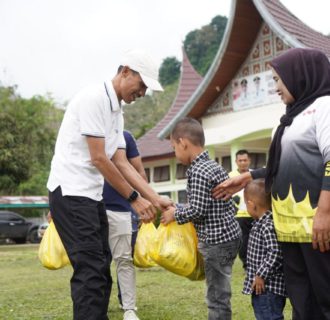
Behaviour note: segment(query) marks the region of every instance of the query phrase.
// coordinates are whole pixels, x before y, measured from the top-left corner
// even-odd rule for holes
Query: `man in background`
[[[242,244],[239,251],[239,257],[242,262],[244,270],[246,270],[247,250],[248,241],[249,237],[249,233],[251,229],[253,220],[247,211],[246,206],[244,200],[244,189],[234,195],[233,198],[236,204],[237,208],[236,218],[241,228],[242,232]],[[237,169],[230,172],[228,177],[234,177],[246,172],[250,171],[250,167],[251,161],[248,151],[243,149],[236,152],[236,156],[235,160],[237,167]]]
[[[109,225],[109,242],[111,254],[116,266],[118,285],[118,296],[121,305],[124,311],[124,320],[139,320],[136,314],[136,283],[135,268],[133,264],[132,252],[135,244],[137,229],[136,222],[132,220],[135,218],[135,213],[127,199],[122,196],[105,180],[103,194]],[[147,179],[140,155],[133,135],[129,131],[124,131],[124,136],[126,144],[126,148],[119,148],[116,157],[126,157],[130,163],[147,183]],[[135,222],[136,231],[133,235],[133,222]],[[116,160],[120,163],[120,158]]]

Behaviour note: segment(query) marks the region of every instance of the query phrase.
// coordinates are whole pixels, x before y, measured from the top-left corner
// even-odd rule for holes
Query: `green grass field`
[[[42,267],[37,257],[38,245],[5,245],[0,247],[0,268],[1,272],[0,279],[0,319],[8,320],[25,319],[31,320],[38,319],[72,319],[72,304],[70,294],[69,281],[72,271],[71,266],[53,272]],[[204,297],[205,282],[193,282],[185,278],[177,276],[158,267],[145,270],[137,270],[137,296],[138,314],[141,320],[178,320],[207,319],[207,310]],[[236,261],[233,272],[232,285],[233,296],[232,300],[233,320],[249,320],[254,318],[249,296],[241,294],[244,275],[240,262]],[[123,314],[118,306],[116,283],[113,288],[110,304],[109,313],[111,320],[122,320]],[[291,307],[288,301],[285,311],[285,319],[291,319]],[[112,274],[115,281],[115,273],[112,267]]]

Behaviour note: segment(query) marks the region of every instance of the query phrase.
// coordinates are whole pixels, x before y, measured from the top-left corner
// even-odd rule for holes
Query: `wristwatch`
[[[127,201],[131,203],[132,202],[136,200],[139,195],[139,193],[135,190],[133,190],[129,197],[128,196]]]

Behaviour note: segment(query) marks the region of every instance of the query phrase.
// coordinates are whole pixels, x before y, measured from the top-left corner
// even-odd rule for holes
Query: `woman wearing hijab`
[[[228,198],[247,184],[250,180],[262,177],[266,177],[266,189],[272,193],[272,204],[274,221],[277,237],[282,246],[284,261],[284,271],[286,287],[293,309],[293,320],[330,319],[330,170],[330,64],[328,58],[319,50],[295,48],[289,50],[272,61],[271,66],[278,93],[286,105],[286,113],[282,117],[271,144],[269,152],[269,158],[266,169],[259,169],[228,180],[215,188],[213,194],[217,198]]]

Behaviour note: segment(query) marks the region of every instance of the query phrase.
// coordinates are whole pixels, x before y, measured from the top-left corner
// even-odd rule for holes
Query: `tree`
[[[164,59],[160,68],[159,73],[159,79],[162,85],[165,86],[172,84],[176,81],[177,81],[180,75],[180,70],[181,64],[177,59],[176,57],[169,57]]]
[[[219,48],[221,41],[223,37],[227,21],[226,17],[218,15],[219,16],[214,17],[209,25],[204,26],[200,29],[197,29],[188,33],[184,41],[184,47],[189,59],[191,63],[195,68],[201,75],[205,75],[211,64]]]
[[[47,192],[46,187],[46,174],[49,170],[51,158],[53,153],[56,135],[59,123],[63,113],[56,108],[52,99],[36,96],[30,99],[22,99],[16,92],[16,87],[0,87],[0,124],[1,128],[0,145],[0,194],[33,194],[37,193],[44,194]],[[33,180],[38,176],[42,176],[43,180],[38,178],[38,186],[34,186],[33,191],[27,188],[29,180]],[[24,189],[20,187],[26,184]]]
[[[143,98],[138,100],[134,103],[129,105],[125,105],[124,108],[125,128],[130,131],[131,131],[135,138],[137,139],[143,135],[152,128],[161,120],[168,110],[175,98],[178,85],[178,80],[174,84],[168,85],[164,88],[164,92],[153,92],[152,95],[147,95]]]

